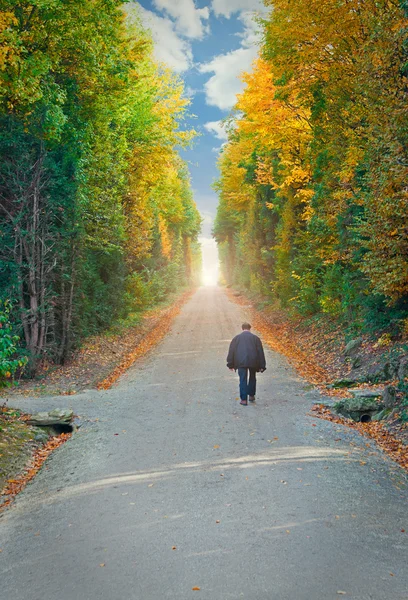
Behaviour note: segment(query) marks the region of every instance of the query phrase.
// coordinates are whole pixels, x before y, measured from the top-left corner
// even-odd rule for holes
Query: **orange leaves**
[[[53,437],[41,448],[37,450],[34,454],[30,465],[25,472],[16,478],[8,480],[6,487],[3,491],[3,495],[7,496],[7,500],[0,506],[1,509],[9,505],[17,494],[26,486],[28,482],[32,480],[50,454],[70,438],[72,434],[62,434],[59,436]]]
[[[388,454],[392,459],[405,469],[408,470],[408,447],[401,441],[385,429],[380,422],[359,423],[333,414],[331,411],[322,404],[313,405],[312,411],[314,415],[322,419],[341,424],[357,430],[363,435],[375,440],[382,450]],[[359,462],[363,466],[367,463],[364,461]]]

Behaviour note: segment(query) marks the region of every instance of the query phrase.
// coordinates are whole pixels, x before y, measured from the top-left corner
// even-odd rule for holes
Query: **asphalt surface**
[[[101,392],[89,391],[75,397],[30,399],[14,402],[27,409],[73,406],[82,418],[83,427],[50,458],[49,462],[0,520],[0,596],[2,600],[182,600],[190,598],[208,600],[326,600],[344,597],[356,600],[408,600],[407,480],[402,470],[371,443],[350,429],[311,417],[307,412],[319,396],[294,372],[283,357],[266,349],[267,371],[258,377],[257,403],[244,408],[238,402],[237,376],[226,369],[225,360],[229,342],[246,316],[245,310],[231,303],[219,288],[201,288],[189,301],[173,324],[172,330],[152,354],[137,363],[112,390]]]

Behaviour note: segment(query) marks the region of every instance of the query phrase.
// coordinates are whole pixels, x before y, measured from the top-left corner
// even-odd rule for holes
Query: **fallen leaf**
[[[105,567],[105,563],[100,563],[99,567],[100,566],[101,567]]]
[[[215,449],[217,449],[221,446],[218,445],[214,445],[213,448]]]
[[[192,591],[200,591],[201,588],[197,586],[194,586],[192,589]]]
[[[344,591],[338,590],[336,593],[339,595],[346,595],[346,592]]]
[[[147,486],[150,488],[154,486],[154,483],[152,483]]]

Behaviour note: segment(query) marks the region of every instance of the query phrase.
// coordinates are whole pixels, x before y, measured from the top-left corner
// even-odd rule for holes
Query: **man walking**
[[[240,396],[241,400],[240,404],[246,406],[248,403],[248,395],[250,402],[255,402],[256,386],[256,372],[264,372],[266,368],[266,364],[264,352],[261,340],[250,331],[251,327],[249,323],[242,324],[242,332],[233,338],[230,345],[227,360],[227,367],[231,370],[238,370],[240,382]]]

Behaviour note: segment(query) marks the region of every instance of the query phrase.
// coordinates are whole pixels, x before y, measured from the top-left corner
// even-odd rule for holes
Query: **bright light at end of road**
[[[205,286],[213,286],[217,285],[219,277],[219,268],[218,249],[214,239],[205,237],[201,237],[199,241],[201,244],[203,265],[202,274],[202,284]]]

